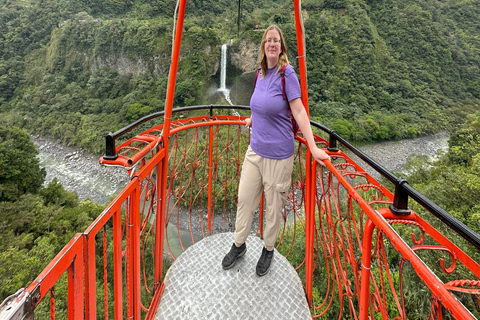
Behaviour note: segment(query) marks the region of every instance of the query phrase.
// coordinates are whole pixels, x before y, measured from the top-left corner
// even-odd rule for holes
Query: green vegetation
[[[460,221],[477,233],[480,233],[480,179],[478,173],[480,169],[480,112],[469,116],[461,127],[453,133],[449,141],[449,148],[447,153],[439,154],[437,159],[429,159],[423,156],[411,156],[405,166],[409,172],[406,178],[413,187],[425,195]],[[411,200],[409,205],[442,234],[446,235],[474,261],[480,261],[480,252],[465,240],[454,233],[451,229]],[[429,265],[434,266],[433,270],[438,275],[442,281],[447,282],[449,278],[440,268],[438,261],[439,256],[426,252],[418,252],[419,256]],[[456,295],[476,317],[480,317],[480,310],[473,300],[471,295],[458,293]],[[457,264],[455,279],[476,279],[476,277],[464,267]],[[418,283],[418,277],[410,276],[404,281],[409,285],[413,283]],[[408,238],[410,231],[405,228],[399,232],[404,239]],[[448,266],[452,259],[445,253],[443,258]],[[418,301],[423,300],[411,290],[410,295]],[[409,308],[413,313],[416,308],[413,303]]]
[[[67,191],[55,179],[46,187],[42,187],[45,175],[45,171],[39,167],[36,157],[37,152],[33,143],[26,132],[17,128],[6,128],[0,124],[0,147],[2,167],[0,174],[0,222],[0,266],[0,301],[31,282],[55,256],[76,233],[85,230],[102,211],[103,207],[95,204],[88,200],[79,202],[76,194]],[[57,289],[66,291],[66,287]]]
[[[79,202],[77,195],[64,189],[55,177],[46,187],[42,187],[46,171],[38,166],[37,151],[26,131],[15,127],[7,128],[0,124],[0,150],[1,154],[0,191],[0,302],[20,289],[29,285],[72,238],[76,233],[85,231],[105,208],[88,200]],[[56,317],[66,318],[67,279],[65,275],[55,284],[56,302]],[[35,317],[41,319],[48,318],[50,314],[49,302],[47,297],[35,310]],[[103,279],[103,250],[97,249],[97,271]],[[106,249],[107,256],[112,260],[114,244],[110,241]],[[108,282],[109,290],[109,301],[113,301],[113,280]],[[170,259],[164,259],[163,276],[171,264]],[[142,291],[142,297],[148,305],[151,298],[150,294]],[[100,318],[105,314],[103,302],[98,304]],[[113,278],[113,264],[108,263],[108,277]],[[153,260],[151,255],[146,255],[146,265],[153,266]],[[106,228],[106,239],[112,239],[112,228]],[[99,282],[97,289],[103,293],[103,282]],[[148,283],[153,283],[152,276],[148,274]],[[149,238],[147,247],[151,247],[151,238]],[[113,315],[113,303],[109,311]]]
[[[474,1],[406,1],[390,0],[374,1],[360,0],[326,1],[309,0],[303,2],[306,37],[310,108],[313,119],[335,130],[347,139],[357,141],[375,141],[408,138],[453,128],[459,123],[458,111],[473,113],[480,109],[480,62],[478,37],[480,8]],[[143,0],[125,1],[23,1],[1,0],[0,8],[0,115],[9,124],[40,134],[60,138],[67,144],[98,153],[102,153],[105,134],[118,129],[146,114],[163,109],[170,62],[175,1],[169,0],[152,3]],[[239,52],[242,39],[257,47],[262,32],[254,31],[257,24],[261,28],[273,23],[280,25],[286,36],[291,61],[296,64],[296,41],[292,2],[288,1],[242,1],[240,31],[237,24],[238,2],[230,1],[188,1],[175,101],[175,106],[210,103],[209,89],[218,79],[221,44],[234,39],[232,50]],[[228,80],[232,83],[242,72],[231,65]]]
[[[406,167],[409,172],[407,179],[411,185],[479,234],[480,231],[480,112],[467,117],[466,121],[460,129],[453,133],[449,141],[449,152],[439,156],[435,161],[424,157],[412,156],[407,162]],[[471,253],[476,254],[478,259],[478,250]]]

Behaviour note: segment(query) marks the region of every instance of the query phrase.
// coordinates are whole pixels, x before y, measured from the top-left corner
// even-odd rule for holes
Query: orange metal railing
[[[276,248],[289,259],[302,277],[313,317],[364,319],[375,317],[386,319],[401,319],[413,317],[408,295],[413,282],[417,288],[420,284],[428,303],[423,305],[432,318],[474,319],[479,315],[480,265],[466,253],[466,243],[456,244],[413,211],[406,215],[394,214],[390,208],[394,201],[394,195],[343,152],[334,148],[324,139],[317,137],[318,143],[329,149],[332,160],[324,168],[306,160],[305,143],[300,135],[294,166],[291,192],[285,205],[283,225]],[[54,288],[65,280],[68,286],[68,319],[119,319],[123,318],[152,319],[162,293],[162,257],[173,260],[189,246],[213,233],[233,231],[236,205],[236,190],[244,154],[249,142],[249,131],[244,128],[243,119],[235,116],[214,116],[210,114],[171,121],[170,151],[167,155],[161,143],[133,165],[127,165],[132,180],[85,232],[76,235],[20,297],[30,297],[31,312],[50,291],[50,313],[55,316],[55,301],[60,298]],[[115,148],[120,158],[130,159],[150,145],[137,136]],[[262,207],[256,221],[256,234],[262,236]],[[162,124],[143,133],[150,136],[163,130]],[[167,177],[161,178],[165,161],[167,165]],[[166,194],[159,193],[164,179]]]

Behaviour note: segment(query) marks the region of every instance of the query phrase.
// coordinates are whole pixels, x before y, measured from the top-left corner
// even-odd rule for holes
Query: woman
[[[238,193],[238,203],[234,239],[234,243],[222,262],[223,269],[230,269],[235,265],[236,259],[244,255],[246,251],[246,239],[249,234],[254,214],[259,204],[263,190],[265,194],[265,212],[266,224],[264,232],[264,247],[256,268],[256,273],[261,277],[268,272],[273,256],[275,242],[278,234],[283,208],[291,182],[295,149],[295,143],[289,109],[297,122],[302,133],[315,160],[324,165],[322,161],[331,159],[325,152],[316,146],[308,118],[301,99],[301,91],[297,77],[287,58],[287,51],[281,30],[277,26],[273,25],[266,29],[261,41],[261,75],[257,80],[250,104],[252,116],[246,119],[246,127],[252,127],[251,141],[244,159]],[[284,74],[287,100],[283,99],[283,89],[280,71],[287,64]]]

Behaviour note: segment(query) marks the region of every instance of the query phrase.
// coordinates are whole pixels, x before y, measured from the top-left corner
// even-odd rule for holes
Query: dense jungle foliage
[[[76,194],[66,191],[60,183],[55,179],[49,183],[47,187],[42,187],[45,176],[45,170],[39,167],[36,148],[26,131],[14,127],[10,128],[0,124],[0,197],[0,301],[30,283],[77,232],[85,230],[102,211],[103,207],[95,204],[88,200],[80,202]]]
[[[412,137],[454,127],[469,114],[479,109],[480,89],[480,40],[478,36],[480,9],[479,1],[349,0],[307,0],[302,2],[306,39],[309,94],[309,105],[313,119],[334,129],[347,139],[359,141],[374,141]],[[68,144],[99,153],[103,150],[104,136],[151,112],[163,110],[170,62],[174,10],[176,2],[172,0],[159,1],[129,0],[115,1],[59,0],[0,0],[0,114],[4,122],[39,134],[55,136]],[[295,64],[296,44],[292,2],[287,0],[277,1],[205,1],[196,0],[188,2],[175,102],[175,106],[210,103],[210,87],[218,87],[220,45],[234,39],[231,51],[240,50],[239,44],[249,40],[257,48],[261,32],[253,32],[257,24],[261,28],[276,22],[285,32],[291,62]],[[230,66],[228,80],[230,84],[242,71]],[[240,29],[237,22],[239,2],[241,4]]]
[[[175,0],[114,0],[0,0],[0,178],[0,300],[30,283],[75,233],[83,231],[104,208],[89,201],[79,202],[75,194],[68,192],[55,180],[43,188],[44,173],[35,158],[35,149],[26,132],[57,137],[67,144],[98,153],[103,151],[105,134],[118,129],[150,113],[163,110],[170,60]],[[306,41],[310,112],[313,119],[337,131],[346,139],[360,141],[375,141],[413,137],[446,129],[452,132],[449,151],[435,160],[413,157],[408,163],[408,181],[416,188],[479,233],[480,183],[478,173],[480,169],[480,37],[480,0],[337,0],[303,0]],[[240,31],[237,22],[237,1],[192,0],[187,2],[187,17],[174,106],[210,103],[209,88],[218,86],[220,46],[233,38],[237,51],[242,41],[252,41],[257,47],[261,33],[253,31],[256,25],[278,24],[285,32],[291,62],[295,65],[296,47],[293,7],[290,1],[242,0]],[[231,66],[229,83],[233,84],[233,77],[241,78],[241,71]],[[60,319],[65,309],[59,305],[57,315]],[[442,228],[433,218],[432,225]]]
[[[105,207],[88,200],[80,201],[75,193],[66,191],[55,178],[44,188],[45,170],[39,167],[36,148],[26,131],[15,127],[8,128],[0,123],[0,259],[0,301],[29,285],[72,238],[76,233],[85,231],[100,214]],[[55,285],[55,293],[59,296],[56,300],[56,318],[67,319],[67,309],[66,305],[67,287],[66,276]],[[48,298],[35,309],[35,318],[42,319],[51,318]],[[171,260],[165,259],[164,266],[164,274],[171,264]],[[107,266],[109,277],[113,276],[113,264]],[[114,252],[111,244],[106,250],[110,258]],[[96,261],[103,261],[103,250],[95,252],[100,256]],[[104,303],[99,303],[99,313],[104,315]],[[146,263],[153,265],[152,257],[147,257]],[[107,231],[107,238],[112,238],[111,229]],[[113,301],[113,291],[110,287],[110,301]],[[98,270],[103,271],[103,266],[98,266]],[[113,280],[108,285],[113,287]],[[145,294],[148,302],[149,294]]]

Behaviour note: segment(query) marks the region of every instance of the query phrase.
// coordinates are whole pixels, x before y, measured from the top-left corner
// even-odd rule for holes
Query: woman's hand
[[[330,162],[330,156],[323,150],[315,146],[316,147],[310,148],[312,155],[316,161],[322,165],[323,166],[325,166],[325,162],[324,164],[323,160],[329,160]]]
[[[251,127],[252,121],[252,119],[250,118],[246,118],[245,121],[245,127]]]
[[[298,124],[303,136],[306,140],[312,154],[315,160],[322,165],[325,166],[323,160],[330,160],[330,156],[323,150],[318,148],[315,141],[310,125],[310,121],[306,112],[301,98],[297,98],[290,101],[289,104],[293,115]]]

